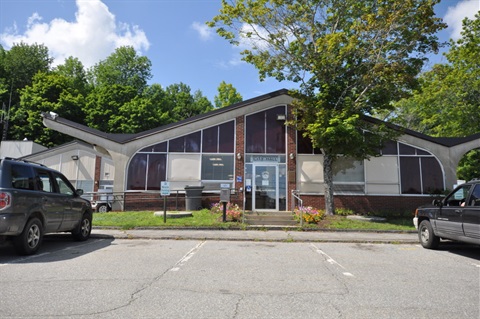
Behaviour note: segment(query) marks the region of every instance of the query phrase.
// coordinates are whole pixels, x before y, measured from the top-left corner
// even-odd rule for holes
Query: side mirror
[[[77,188],[76,193],[78,196],[82,196],[84,193],[83,189],[78,189]]]
[[[442,200],[438,199],[435,199],[432,201],[432,205],[437,206],[442,206]]]

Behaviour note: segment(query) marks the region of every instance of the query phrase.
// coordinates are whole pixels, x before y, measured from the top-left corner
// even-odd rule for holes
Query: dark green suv
[[[41,244],[44,234],[59,232],[71,232],[75,240],[86,241],[90,236],[92,221],[92,211],[90,202],[82,198],[83,190],[76,190],[64,175],[57,171],[36,163],[10,158],[0,159],[0,239],[13,239],[14,246],[19,254],[28,255],[36,253]]]

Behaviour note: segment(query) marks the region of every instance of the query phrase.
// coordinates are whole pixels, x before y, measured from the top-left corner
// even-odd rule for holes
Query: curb
[[[133,240],[137,239],[148,240],[202,240],[225,241],[245,241],[268,242],[306,242],[351,243],[390,244],[418,244],[418,239],[415,232],[382,232],[342,230],[343,231],[296,231],[272,229],[252,230],[212,229],[193,229],[177,228],[161,229],[157,228],[122,230],[121,229],[103,228],[93,227],[91,238],[116,239],[129,239]]]

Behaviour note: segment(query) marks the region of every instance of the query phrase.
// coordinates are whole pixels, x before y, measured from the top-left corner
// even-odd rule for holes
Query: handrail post
[[[291,191],[292,199],[292,210],[294,210],[295,206],[295,199],[297,199],[299,203],[299,206],[297,207],[303,207],[303,200],[297,195],[298,191],[299,190],[293,190]],[[303,227],[303,209],[301,209],[300,212],[301,212],[300,219],[300,226]]]

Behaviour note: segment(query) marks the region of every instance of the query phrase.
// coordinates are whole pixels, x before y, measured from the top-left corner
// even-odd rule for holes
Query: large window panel
[[[323,169],[323,155],[298,155],[297,160],[297,184],[301,192],[319,192],[323,191],[323,184],[324,180]]]
[[[202,180],[233,180],[234,168],[234,155],[202,155]]]
[[[218,151],[221,153],[234,153],[235,135],[235,128],[234,121],[230,121],[219,126],[219,139],[218,137],[219,142]]]
[[[285,107],[281,106],[269,110],[265,112],[266,114],[266,153],[279,154],[285,153],[285,135],[286,129],[284,120],[278,120],[276,115],[285,115]]]
[[[204,130],[203,132],[202,143],[202,151],[205,153],[217,153],[218,151],[218,142],[219,128],[220,127],[216,126]]]
[[[147,190],[160,190],[160,181],[166,181],[166,174],[167,154],[149,154],[148,165],[147,186]]]
[[[200,151],[201,131],[198,131],[185,136],[185,152],[194,153],[199,153]]]
[[[390,184],[392,183],[399,184],[397,157],[373,157],[365,162],[366,178],[366,183],[379,183]]]
[[[401,186],[402,194],[421,194],[422,192],[421,184],[420,165],[420,159],[417,157],[400,157]]]
[[[396,156],[373,157],[366,161],[365,160],[366,182],[366,192],[369,194],[399,194],[400,192],[399,188],[398,163]]]
[[[181,153],[185,152],[185,141],[184,136],[173,139],[172,138],[169,142],[169,152],[177,152]]]
[[[334,162],[333,169],[334,174],[333,178],[334,182],[364,182],[364,168],[363,161],[357,161],[350,158],[344,157],[340,157]]]
[[[246,117],[246,131],[245,135],[246,151],[248,153],[265,153],[265,112],[261,112],[250,115]]]
[[[127,182],[127,190],[145,190],[146,186],[146,181],[147,159],[147,154],[136,154],[132,159],[129,165],[128,171]]]
[[[178,154],[170,154],[168,160],[168,181],[184,181],[186,182],[191,181],[200,181],[200,155]]]
[[[439,163],[436,158],[432,157],[422,157],[421,160],[422,173],[423,191],[424,194],[441,193],[444,188],[443,179],[443,174]]]

